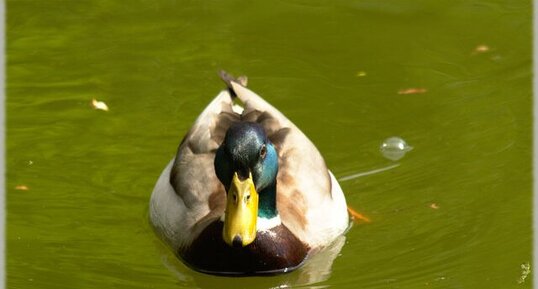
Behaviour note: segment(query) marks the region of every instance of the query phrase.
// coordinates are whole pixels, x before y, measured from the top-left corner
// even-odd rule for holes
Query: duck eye
[[[264,145],[262,145],[260,152],[260,156],[262,159],[266,159],[265,158],[267,151],[265,143]]]

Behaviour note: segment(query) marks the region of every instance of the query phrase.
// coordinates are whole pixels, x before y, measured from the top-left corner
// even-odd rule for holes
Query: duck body
[[[245,247],[237,248],[230,246],[224,242],[221,236],[223,229],[223,222],[219,221],[215,221],[208,226],[191,245],[188,250],[180,252],[181,257],[192,267],[200,271],[216,274],[231,275],[271,274],[293,270],[301,265],[305,259],[308,253],[308,247],[298,239],[282,224],[268,230],[258,232],[254,241]]]
[[[269,274],[291,271],[301,266],[308,256],[328,245],[347,229],[349,220],[344,194],[316,148],[298,128],[274,107],[226,73],[220,74],[228,86],[206,107],[182,141],[175,157],[162,172],[153,191],[150,201],[150,220],[155,230],[188,266],[200,272],[225,275],[246,275]],[[233,108],[233,101],[236,96],[243,104],[242,112]]]

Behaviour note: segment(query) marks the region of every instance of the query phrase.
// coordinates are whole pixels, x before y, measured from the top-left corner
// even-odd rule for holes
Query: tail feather
[[[241,85],[241,86],[246,87],[248,82],[248,78],[245,76],[240,76],[236,78],[232,75],[223,70],[220,70],[219,73],[220,78],[223,80],[227,87],[232,97],[233,98],[238,97],[237,96],[233,88],[232,82],[234,82]]]

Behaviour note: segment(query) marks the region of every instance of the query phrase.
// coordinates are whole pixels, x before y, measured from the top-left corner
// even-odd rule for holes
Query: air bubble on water
[[[384,157],[393,161],[396,161],[400,159],[405,156],[405,154],[413,149],[413,147],[408,145],[402,138],[398,137],[390,137],[384,140],[380,147],[381,152]]]

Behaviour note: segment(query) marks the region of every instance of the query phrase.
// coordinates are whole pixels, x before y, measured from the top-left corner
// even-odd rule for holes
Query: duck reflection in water
[[[340,235],[334,242],[306,260],[303,266],[292,272],[285,274],[281,274],[259,277],[254,276],[238,278],[229,278],[204,274],[192,270],[178,259],[175,255],[170,254],[169,248],[158,241],[155,242],[156,248],[160,254],[164,265],[175,275],[181,286],[199,288],[249,288],[253,289],[282,288],[295,287],[320,289],[320,283],[326,281],[330,278],[334,261],[339,255],[345,243],[346,239],[345,235]]]

